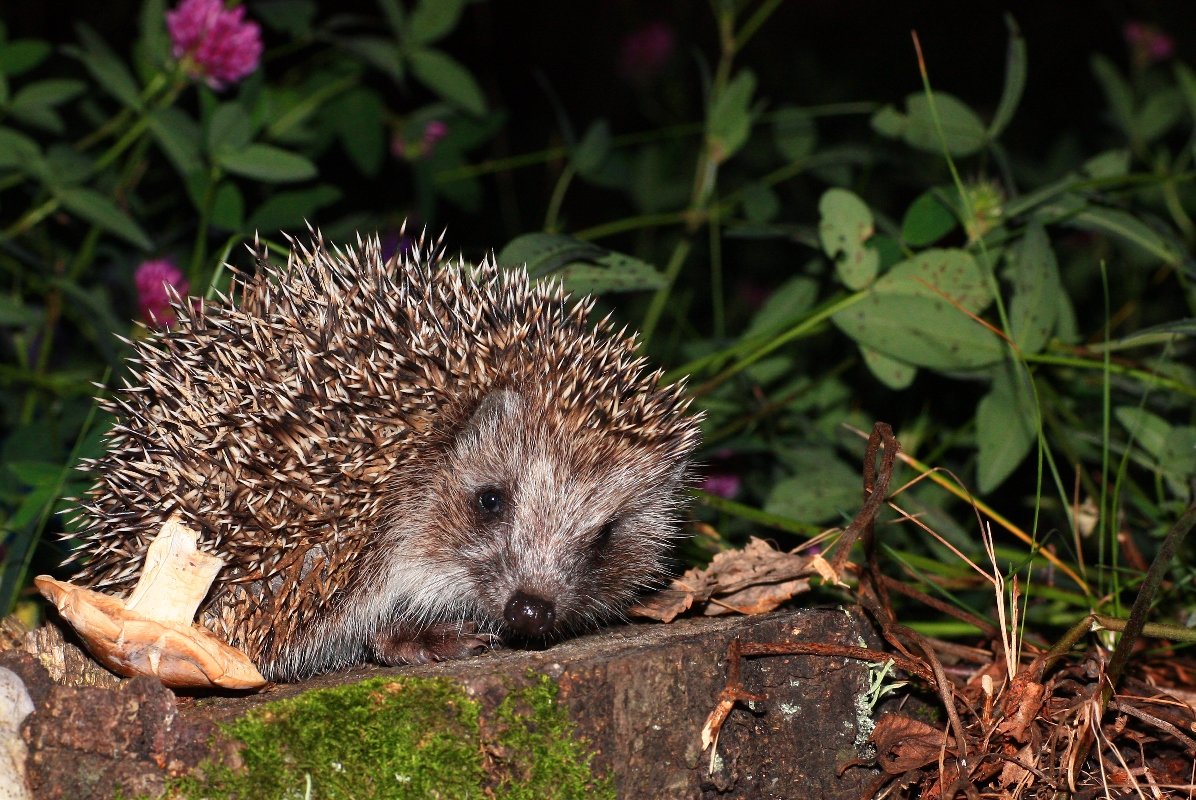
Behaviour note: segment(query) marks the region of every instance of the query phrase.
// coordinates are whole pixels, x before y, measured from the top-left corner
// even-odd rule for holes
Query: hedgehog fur
[[[289,680],[369,660],[392,664],[465,656],[498,639],[549,640],[619,615],[636,594],[660,579],[699,425],[680,384],[666,386],[635,352],[637,339],[603,320],[591,325],[592,298],[571,303],[558,282],[530,282],[525,270],[447,260],[439,243],[418,245],[384,263],[377,237],[344,249],[326,247],[317,233],[309,246],[294,245],[285,268],[272,267],[260,250],[255,275],[235,277],[231,296],[175,303],[177,326],[134,343],[128,379],[103,406],[117,417],[104,455],[84,465],[99,477],[81,508],[80,582],[107,591],[128,591],[136,581],[148,544],[174,513],[200,534],[200,548],[224,558],[226,564],[199,612],[200,624],[246,652],[270,680]]]

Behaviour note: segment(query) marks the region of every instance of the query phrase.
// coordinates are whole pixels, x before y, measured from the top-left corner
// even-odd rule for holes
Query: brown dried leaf
[[[1036,682],[1015,680],[1010,686],[1009,694],[1002,706],[1007,716],[998,724],[998,730],[1023,745],[1028,739],[1028,730],[1034,722],[1043,706],[1045,693],[1045,685]]]
[[[708,604],[703,610],[704,615],[716,615],[735,612],[747,614],[767,613],[792,597],[809,589],[809,577],[818,573],[814,561],[818,556],[805,556],[778,550],[764,540],[753,537],[743,548],[717,553],[705,569],[690,569],[667,589],[647,597],[629,611],[633,615],[668,622],[694,605]]]
[[[246,655],[222,641],[208,631],[191,624],[197,609],[222,565],[220,558],[197,551],[197,534],[173,518],[165,523],[149,549],[142,575],[130,596],[125,601],[43,575],[35,579],[36,586],[78,633],[94,657],[112,671],[124,676],[147,675],[160,679],[167,687],[248,689],[263,686],[266,681]]]
[[[886,713],[878,719],[870,740],[877,747],[877,764],[889,774],[902,774],[908,771],[937,762],[945,746],[946,737],[944,732],[924,722],[898,714]]]
[[[657,620],[664,623],[670,623],[678,616],[688,610],[694,602],[694,596],[691,592],[673,588],[667,588],[647,595],[629,609],[629,615]]]
[[[750,586],[722,597],[712,599],[703,611],[704,616],[715,616],[736,613],[747,615],[761,614],[770,612],[789,599],[798,594],[809,590],[809,580],[802,578],[775,584],[765,584]]]
[[[164,685],[173,688],[198,688],[215,686],[231,689],[246,689],[261,687],[266,681],[243,653],[221,641],[208,631],[194,626],[150,619],[128,609],[122,600],[45,576],[38,576],[35,582],[42,594],[53,603],[81,637],[94,657],[112,671],[125,676],[147,675],[159,678]]]

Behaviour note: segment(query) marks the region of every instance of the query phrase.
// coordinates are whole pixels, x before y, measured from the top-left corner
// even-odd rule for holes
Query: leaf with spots
[[[862,346],[870,347],[885,356],[916,366],[939,370],[972,370],[987,366],[1000,360],[1004,351],[1003,343],[992,331],[940,297],[872,291],[860,301],[834,315],[831,319],[837,327]]]
[[[891,389],[900,390],[907,388],[912,384],[917,372],[917,368],[907,363],[887,356],[868,346],[861,344],[859,347],[865,363],[871,373],[885,385]]]
[[[821,218],[819,233],[823,251],[835,261],[838,276],[850,289],[862,289],[874,280],[878,271],[880,262],[878,251],[867,243],[875,231],[872,213],[864,202],[855,194],[845,189],[833,188],[823,194],[819,204]]]
[[[1042,224],[1032,222],[1019,246],[1011,252],[1013,291],[1010,307],[1010,332],[1015,342],[1024,353],[1031,354],[1039,352],[1045,347],[1056,327],[1061,309],[1068,300],[1061,283],[1056,259]]]

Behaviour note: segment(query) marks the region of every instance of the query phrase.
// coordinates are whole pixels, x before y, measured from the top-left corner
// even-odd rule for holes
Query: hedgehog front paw
[[[419,629],[398,623],[377,632],[374,636],[372,644],[374,659],[383,665],[424,664],[463,658],[479,654],[493,645],[493,637],[479,633],[477,623],[467,622],[463,624],[453,623],[442,623]]]

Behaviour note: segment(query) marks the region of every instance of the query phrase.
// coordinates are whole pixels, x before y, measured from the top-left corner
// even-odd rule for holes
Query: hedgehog
[[[443,236],[384,259],[377,236],[348,247],[329,247],[316,231],[307,245],[293,240],[285,268],[272,264],[259,246],[253,274],[234,273],[231,290],[210,302],[172,298],[176,324],[133,342],[128,375],[101,405],[116,417],[103,455],[82,465],[98,477],[80,506],[74,559],[83,563],[77,582],[104,591],[128,591],[136,581],[148,543],[173,514],[199,534],[200,548],[226,561],[199,611],[197,623],[246,653],[268,680],[287,681],[367,662],[394,665],[464,657],[506,643],[542,646],[623,615],[634,598],[663,579],[701,426],[681,381],[667,386],[637,353],[637,336],[605,319],[590,324],[594,299],[570,300],[559,280],[532,282],[525,268],[500,267],[491,254],[478,266],[444,257]]]

